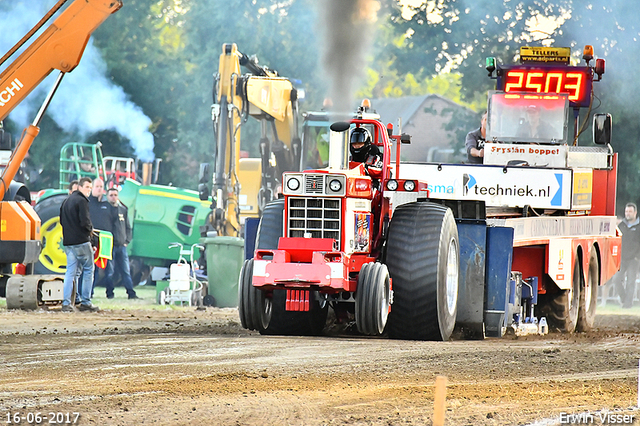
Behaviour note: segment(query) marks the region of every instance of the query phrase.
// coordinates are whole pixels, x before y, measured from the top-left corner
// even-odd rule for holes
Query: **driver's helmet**
[[[371,148],[372,139],[370,133],[367,129],[360,127],[353,129],[350,136],[350,150],[352,157],[352,161],[359,162],[365,162],[368,154]],[[359,143],[363,143],[362,147],[355,148],[354,145]]]

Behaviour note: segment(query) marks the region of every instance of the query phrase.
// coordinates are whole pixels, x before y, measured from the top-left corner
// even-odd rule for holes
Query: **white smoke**
[[[146,162],[154,160],[154,139],[149,130],[152,120],[143,113],[142,109],[129,100],[127,94],[107,77],[107,68],[99,52],[90,39],[78,67],[65,76],[46,113],[66,132],[77,132],[83,138],[92,133],[104,130],[112,130],[129,140],[137,157]],[[0,24],[4,35],[0,40],[0,53],[6,52],[43,17],[50,8],[55,4],[55,0],[17,0],[0,9]],[[12,111],[10,118],[25,127],[32,120],[44,97],[53,85],[59,71],[55,71],[34,90],[29,97]],[[5,67],[19,55],[19,51],[2,66]],[[56,17],[54,17],[42,28],[46,28]],[[36,34],[26,45],[35,40]]]

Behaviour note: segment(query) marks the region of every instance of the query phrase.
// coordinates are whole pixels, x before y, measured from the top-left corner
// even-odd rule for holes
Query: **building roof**
[[[372,109],[380,115],[382,121],[386,123],[391,123],[396,125],[399,118],[402,120],[402,126],[406,125],[410,123],[416,114],[420,112],[420,107],[429,99],[438,100],[460,108],[466,108],[442,96],[434,94],[417,96],[407,96],[395,98],[382,98],[372,99]]]

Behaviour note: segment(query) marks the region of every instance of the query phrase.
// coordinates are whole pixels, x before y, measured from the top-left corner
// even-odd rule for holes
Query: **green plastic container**
[[[200,239],[200,243],[204,245],[206,250],[208,285],[208,294],[214,297],[216,307],[238,307],[238,281],[241,269],[244,262],[244,239],[235,237],[221,237],[209,237]]]

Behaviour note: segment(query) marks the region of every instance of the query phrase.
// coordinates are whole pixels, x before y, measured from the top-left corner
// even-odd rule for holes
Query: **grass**
[[[637,301],[632,308],[628,309],[623,309],[618,303],[612,302],[608,302],[606,306],[602,306],[598,305],[596,312],[599,314],[606,314],[629,315],[640,315],[640,306]]]
[[[114,291],[114,299],[107,299],[104,287],[97,287],[94,291],[94,296],[92,299],[92,303],[98,306],[102,309],[116,310],[125,309],[148,310],[161,310],[172,309],[181,310],[189,307],[185,305],[184,307],[177,305],[160,305],[157,303],[156,286],[138,286],[134,288],[139,299],[129,300],[126,291],[124,287],[116,287]],[[0,309],[6,309],[6,298],[0,298]]]

